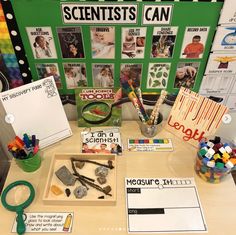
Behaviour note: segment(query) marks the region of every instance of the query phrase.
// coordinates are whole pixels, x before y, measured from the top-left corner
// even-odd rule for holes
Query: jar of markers
[[[229,141],[227,141],[217,136],[211,139],[202,139],[199,144],[199,148],[196,159],[195,168],[196,173],[204,180],[211,183],[219,183],[226,178],[226,176],[234,170],[236,170],[236,147]]]

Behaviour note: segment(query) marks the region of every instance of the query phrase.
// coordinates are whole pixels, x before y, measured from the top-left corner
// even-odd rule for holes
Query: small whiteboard
[[[207,232],[207,228],[198,195],[194,180],[193,178],[126,178],[125,182],[127,213],[127,231],[130,233],[190,233],[195,232],[200,233]]]
[[[40,149],[67,137],[73,135],[70,127],[63,107],[60,98],[55,82],[52,76],[10,90],[0,93],[0,105],[4,113],[1,113],[0,117],[5,128],[12,128],[15,134],[22,138],[24,133],[31,135],[35,135],[40,141]],[[14,136],[12,136],[13,140]]]

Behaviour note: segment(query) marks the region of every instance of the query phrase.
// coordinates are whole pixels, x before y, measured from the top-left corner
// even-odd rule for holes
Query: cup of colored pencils
[[[143,135],[148,138],[151,138],[157,135],[158,131],[161,127],[160,124],[162,123],[163,119],[163,117],[161,113],[158,113],[158,117],[156,118],[158,118],[156,122],[156,124],[148,124],[148,122],[144,123],[146,122],[141,122],[140,127],[140,128],[142,135]],[[147,109],[146,111],[148,115],[151,115],[152,111],[151,109]]]
[[[11,153],[16,163],[23,171],[28,172],[32,172],[37,170],[41,165],[41,159],[39,151],[39,140],[35,138],[37,137],[34,135],[30,136],[26,134],[24,134],[22,139],[18,136],[8,144],[8,149]]]
[[[158,99],[153,109],[154,110],[147,110],[147,115],[148,113],[149,118],[147,122],[142,122],[141,125],[141,133],[146,137],[151,138],[155,136],[157,134],[159,125],[162,122],[163,118],[162,114],[160,112],[161,105],[162,105],[164,101],[168,91],[162,90]]]

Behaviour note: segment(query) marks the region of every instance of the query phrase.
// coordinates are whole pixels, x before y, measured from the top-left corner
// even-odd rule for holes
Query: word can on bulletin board
[[[47,0],[35,1],[21,0],[11,2],[24,44],[33,77],[38,80],[49,75],[53,75],[61,95],[67,95],[74,94],[74,88],[88,86],[99,87],[120,87],[120,78],[125,74],[131,77],[140,79],[139,83],[144,93],[158,93],[163,89],[176,94],[181,86],[198,92],[200,86],[219,15],[222,5],[222,1],[157,1],[74,1],[53,1]],[[97,83],[98,79],[112,82]]]

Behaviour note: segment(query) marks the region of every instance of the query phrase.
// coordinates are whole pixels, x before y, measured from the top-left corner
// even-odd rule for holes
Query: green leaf
[[[152,82],[152,78],[149,78],[149,83],[148,81],[149,87],[151,87]]]
[[[164,88],[166,85],[166,80],[164,79],[162,79],[162,84]]]
[[[169,70],[170,68],[170,67],[167,63],[165,66],[166,70]]]
[[[156,74],[156,78],[161,78],[162,76],[162,72],[159,72]]]
[[[154,72],[150,72],[151,77],[154,78],[155,77],[155,73]]]
[[[161,84],[161,82],[157,80],[156,79],[153,83],[158,85],[159,87]]]
[[[154,72],[158,71],[157,70],[157,68],[155,66]]]
[[[160,85],[156,83],[155,84],[154,83],[152,87],[158,87]]]
[[[157,70],[160,71],[164,68],[161,67]]]
[[[166,79],[168,77],[168,73],[164,72],[163,75]]]

